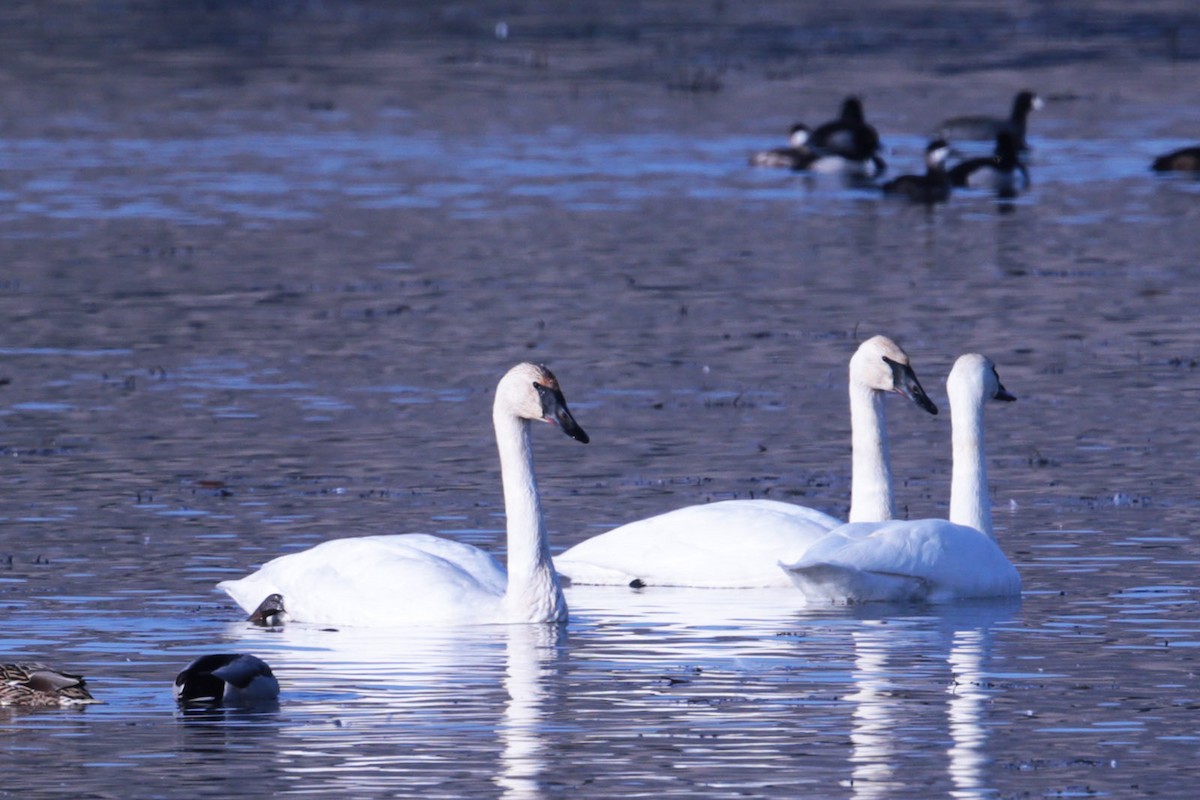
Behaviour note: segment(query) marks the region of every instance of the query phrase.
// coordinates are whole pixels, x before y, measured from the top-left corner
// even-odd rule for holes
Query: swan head
[[[987,357],[973,352],[961,356],[957,359],[947,380],[947,391],[952,398],[961,395],[983,402],[989,400],[1010,402],[1018,399],[1005,389],[1000,380],[994,363]]]
[[[909,358],[903,349],[888,337],[877,335],[862,343],[850,361],[850,382],[872,390],[882,392],[893,392],[905,397],[930,414],[937,414],[937,407],[926,394],[910,364]]]
[[[551,371],[543,365],[526,362],[517,365],[508,371],[498,385],[494,405],[494,413],[505,413],[521,419],[538,420],[559,425],[568,436],[583,443],[589,443],[589,437],[571,414],[557,380]]]

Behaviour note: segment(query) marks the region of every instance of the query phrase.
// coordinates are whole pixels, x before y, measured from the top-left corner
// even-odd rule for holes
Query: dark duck
[[[938,130],[940,136],[949,140],[993,140],[1002,132],[1006,132],[1012,137],[1018,151],[1028,150],[1026,138],[1027,118],[1032,111],[1043,107],[1043,101],[1034,91],[1023,90],[1015,96],[1010,114],[1007,118],[994,117],[981,115],[956,117],[944,121]]]
[[[886,169],[886,162],[879,156],[882,146],[877,130],[866,121],[861,99],[852,95],[844,99],[838,119],[821,124],[810,135],[808,145],[817,156],[807,167],[813,171],[824,172],[835,172],[872,177],[882,174]]]
[[[931,205],[948,200],[951,190],[950,180],[945,168],[945,161],[951,151],[948,144],[944,139],[936,139],[926,147],[926,172],[922,175],[903,175],[883,184],[882,189],[885,195],[905,198],[913,202]]]
[[[955,187],[981,188],[991,190],[1001,197],[1008,198],[1015,197],[1019,191],[1028,188],[1030,181],[1027,168],[1020,162],[1015,141],[1010,133],[1002,131],[997,135],[994,153],[990,156],[967,159],[951,168],[948,173],[951,185]]]

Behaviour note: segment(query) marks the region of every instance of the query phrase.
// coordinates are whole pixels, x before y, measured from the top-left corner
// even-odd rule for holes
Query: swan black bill
[[[938,411],[937,407],[925,392],[910,365],[897,362],[885,356],[884,360],[891,368],[893,372],[893,384],[896,392],[912,401],[920,408],[933,415],[937,415]]]
[[[543,415],[546,420],[554,420],[569,437],[585,444],[589,443],[590,439],[588,435],[576,421],[568,408],[565,398],[560,390],[535,383],[541,402]]]
[[[1016,401],[1017,397],[1008,392],[1000,381],[999,376],[994,367],[993,368],[993,374],[996,379],[996,383],[998,388],[996,393],[993,398],[1000,401],[1011,402]]]

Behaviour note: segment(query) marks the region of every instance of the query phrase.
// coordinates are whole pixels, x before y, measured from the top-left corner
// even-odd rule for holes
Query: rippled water
[[[447,797],[668,796],[963,797],[1174,795],[1197,770],[1198,457],[1200,181],[1149,174],[1151,156],[1197,139],[1200,105],[1193,89],[1200,23],[1188,4],[975,5],[949,14],[916,2],[833,12],[769,3],[710,8],[668,3],[601,15],[579,7],[551,15],[486,5],[439,11],[368,2],[334,5],[105,9],[77,3],[13,5],[4,11],[0,177],[0,653],[83,672],[104,704],[77,711],[0,712],[6,795],[163,797],[321,793]],[[1018,402],[989,413],[989,459],[1000,541],[1025,579],[1020,603],[804,609],[792,592],[570,589],[571,624],[412,632],[250,629],[213,586],[277,555],[341,535],[431,530],[503,553],[503,515],[488,411],[494,382],[516,360],[550,363],[593,444],[584,448],[541,430],[535,436],[546,514],[557,551],[624,521],[704,500],[767,495],[845,514],[850,486],[844,367],[857,339],[878,331],[902,341],[936,402],[952,359],[970,349],[990,354]],[[1050,100],[1031,120],[1033,190],[1010,204],[964,192],[930,214],[836,182],[746,168],[748,153],[782,143],[788,124],[829,118],[845,92],[861,92],[896,173],[916,169],[929,123],[945,114],[1003,108],[1027,84]],[[253,651],[273,665],[283,688],[278,710],[184,716],[172,705],[170,681],[194,654]],[[889,403],[898,498],[910,517],[945,515],[949,480],[948,423]]]

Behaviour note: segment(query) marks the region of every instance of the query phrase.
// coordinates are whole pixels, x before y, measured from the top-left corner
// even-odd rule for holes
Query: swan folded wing
[[[788,578],[778,569],[777,562],[798,559],[811,544],[841,523],[833,517],[811,509],[775,501],[757,500],[735,500],[686,507],[628,524],[592,538],[568,550],[555,559],[555,568],[575,584],[624,585],[636,580],[646,585],[722,588],[742,588],[790,585]]]
[[[305,551],[276,558],[245,579],[218,584],[245,609],[252,610],[267,594],[280,593],[291,619],[309,623],[377,626],[489,621],[478,617],[493,613],[506,588],[506,572],[493,557],[473,546],[425,534],[408,534],[332,540]]]
[[[918,600],[943,601],[959,598],[1019,595],[1021,578],[993,540],[976,529],[936,519],[879,523],[854,523],[840,527],[812,546],[798,562],[779,564],[806,597],[835,602],[904,601]]]
[[[774,500],[757,499],[755,500],[733,500],[710,504],[708,508],[721,508],[734,509],[747,507],[757,509],[765,514],[771,512],[778,515],[782,519],[791,520],[795,522],[807,522],[826,530],[832,530],[846,523],[830,515],[812,508]]]
[[[809,603],[850,603],[888,600],[897,602],[922,600],[928,597],[930,588],[927,582],[919,577],[893,573],[886,573],[864,570],[852,565],[832,562],[803,562],[787,567],[787,574],[795,586],[800,589]]]

